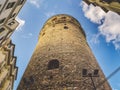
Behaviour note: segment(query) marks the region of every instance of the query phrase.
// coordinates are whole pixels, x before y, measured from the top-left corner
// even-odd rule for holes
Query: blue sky
[[[29,61],[36,45],[38,38],[39,33],[46,20],[52,16],[58,14],[68,14],[76,18],[81,24],[87,36],[87,41],[91,48],[94,54],[106,77],[108,76],[120,66],[119,60],[120,56],[120,28],[119,30],[120,22],[120,16],[115,13],[111,12],[106,13],[102,11],[99,7],[95,7],[92,5],[88,6],[80,0],[28,0],[20,12],[17,18],[16,18],[20,23],[19,27],[17,29],[12,36],[12,40],[15,45],[16,45],[15,50],[15,56],[17,56],[17,65],[19,68],[17,79],[14,86],[14,90],[16,90],[17,87],[24,72],[25,68],[26,68]],[[109,79],[109,82],[113,90],[120,90],[120,81],[119,77],[120,75],[120,71],[119,71]]]

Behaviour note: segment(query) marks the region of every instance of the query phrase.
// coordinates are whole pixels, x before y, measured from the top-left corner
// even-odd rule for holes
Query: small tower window
[[[58,19],[56,17],[52,19],[52,21],[56,21]]]
[[[30,76],[29,78],[32,84],[33,82],[34,84],[34,80],[33,76]]]
[[[43,32],[42,35],[43,37],[45,34],[45,32]]]
[[[64,26],[64,29],[68,29],[68,27],[66,26]]]
[[[48,66],[48,70],[55,69],[59,68],[59,61],[56,59],[49,61]]]

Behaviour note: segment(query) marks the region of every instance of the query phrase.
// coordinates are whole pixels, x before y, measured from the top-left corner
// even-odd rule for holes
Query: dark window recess
[[[24,0],[20,0],[20,4],[19,2],[20,5],[23,4]]]
[[[49,76],[49,78],[47,79],[52,80],[53,78],[53,76]]]
[[[82,72],[83,76],[86,76],[87,74],[87,69],[83,69]]]
[[[34,80],[33,76],[30,76],[29,78],[32,84],[33,82],[34,84]]]
[[[61,19],[66,19],[66,17],[61,17]]]
[[[7,18],[2,19],[0,20],[0,24],[2,24],[5,20]]]
[[[2,42],[5,37],[1,37],[0,40],[1,41],[2,39]]]
[[[11,2],[10,4],[9,2],[6,8],[7,9],[12,8],[14,6],[15,2]]]
[[[30,84],[30,82],[25,78],[23,78],[23,80],[24,84],[28,87]]]
[[[13,21],[8,24],[10,26],[14,24],[16,22]]]
[[[23,82],[26,83],[27,83],[27,82],[26,78],[23,78]]]
[[[0,9],[2,5],[0,3]]]
[[[68,27],[66,26],[64,26],[64,29],[68,29]]]
[[[99,70],[95,69],[97,70],[94,70],[94,76],[98,76],[98,74]]]
[[[28,78],[23,78],[24,85],[25,84],[28,88],[29,85],[34,83],[34,79],[33,76],[31,76],[27,79]]]
[[[45,31],[42,35],[43,37],[45,35]]]
[[[56,16],[53,20],[52,18],[52,21],[56,21],[57,20]]]
[[[59,61],[56,59],[52,59],[54,60],[49,61],[48,66],[48,70],[55,69],[59,68]]]
[[[4,31],[6,29],[4,28],[0,28],[0,33]]]
[[[12,16],[11,14],[11,18],[16,16],[16,14],[15,12]]]

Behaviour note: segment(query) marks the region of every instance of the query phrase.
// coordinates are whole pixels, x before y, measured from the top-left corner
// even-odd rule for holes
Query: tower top
[[[58,14],[56,15],[55,15],[48,19],[45,23],[42,29],[46,29],[44,28],[51,26],[55,26],[56,24],[65,23],[66,24],[67,23],[71,23],[79,27],[80,29],[81,31],[82,29],[82,32],[86,39],[86,35],[81,26],[78,20],[75,18],[69,15],[65,14]]]

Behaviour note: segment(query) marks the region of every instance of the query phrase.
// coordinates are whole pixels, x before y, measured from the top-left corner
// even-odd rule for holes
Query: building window
[[[54,79],[53,78],[53,76],[51,75],[47,78],[50,80]]]
[[[20,4],[19,2],[20,5],[23,4],[24,0],[20,0]]]
[[[0,24],[2,24],[5,20],[7,18],[2,19],[0,20]]]
[[[11,26],[16,22],[13,21],[8,24],[10,26]]]
[[[64,29],[68,29],[68,27],[66,26],[64,26]]]
[[[16,16],[16,14],[15,12],[12,16],[11,14],[11,18]]]
[[[0,3],[0,9],[2,5]]]
[[[48,70],[55,69],[59,68],[59,61],[56,59],[52,59],[54,60],[49,61],[48,66]]]
[[[0,27],[0,33],[4,31],[6,29],[2,27],[1,29]]]
[[[6,8],[7,9],[12,8],[14,6],[15,2],[12,2],[8,3],[8,4]]]

